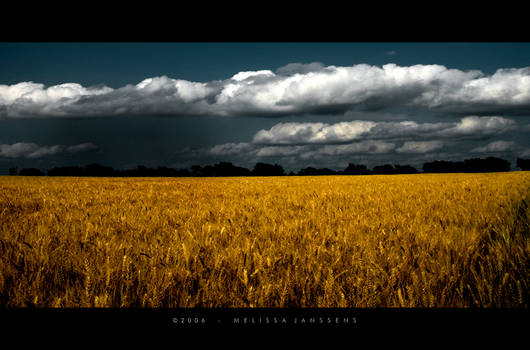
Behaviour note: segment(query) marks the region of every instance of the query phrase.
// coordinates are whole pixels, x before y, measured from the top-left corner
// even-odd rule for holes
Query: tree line
[[[47,176],[79,176],[102,177],[212,177],[235,176],[289,176],[340,175],[368,175],[391,174],[410,174],[421,173],[417,169],[409,165],[391,164],[379,165],[369,169],[365,165],[351,163],[343,170],[335,170],[324,168],[305,167],[296,173],[292,172],[286,173],[282,165],[259,162],[255,164],[252,170],[235,165],[230,162],[220,162],[216,164],[203,166],[195,165],[188,169],[178,169],[165,167],[149,168],[139,164],[136,169],[116,170],[111,167],[98,164],[90,164],[83,167],[79,166],[73,166],[55,167],[47,171]],[[501,172],[510,171],[512,165],[504,159],[493,157],[483,159],[479,158],[467,159],[463,161],[450,161],[440,160],[423,163],[422,173],[460,173],[489,172]],[[35,168],[24,168],[19,171],[16,167],[9,169],[9,175],[32,176],[44,176],[45,174],[42,170]],[[530,159],[517,158],[516,166],[522,170],[530,170]]]

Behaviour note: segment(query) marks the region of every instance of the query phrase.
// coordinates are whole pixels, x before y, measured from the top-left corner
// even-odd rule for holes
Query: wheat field
[[[9,307],[406,307],[528,307],[530,284],[530,241],[529,228],[530,172],[481,174],[439,174],[347,176],[195,178],[122,178],[0,177],[0,307]]]

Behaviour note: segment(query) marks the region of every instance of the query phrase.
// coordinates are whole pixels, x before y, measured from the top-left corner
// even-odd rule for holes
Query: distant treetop
[[[136,169],[122,170],[116,170],[111,167],[93,163],[83,167],[74,166],[55,167],[46,172],[48,176],[136,177],[212,177],[235,176],[276,176],[297,175],[301,176],[318,175],[353,175],[398,174],[411,174],[420,173],[417,169],[409,165],[391,164],[378,165],[371,170],[364,165],[351,163],[341,172],[326,168],[315,168],[310,166],[302,169],[295,173],[291,171],[288,175],[281,165],[260,162],[256,163],[252,170],[235,165],[230,162],[220,162],[213,165],[200,166],[196,164],[189,169],[177,169],[165,167],[149,168],[139,164]],[[462,161],[454,161],[438,160],[424,163],[422,169],[424,173],[442,173],[505,172],[511,170],[511,164],[506,160],[494,157],[489,157],[485,159],[475,158]],[[9,169],[9,175],[34,176],[41,176],[45,175],[42,170],[35,168],[25,168],[19,171],[14,167]],[[516,166],[522,170],[530,170],[530,159],[517,158]]]

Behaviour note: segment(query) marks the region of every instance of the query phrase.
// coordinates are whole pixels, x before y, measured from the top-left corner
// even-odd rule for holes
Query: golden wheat
[[[434,307],[528,307],[530,285],[529,200],[530,172],[472,174],[365,176],[200,178],[112,178],[0,177],[0,307],[36,306],[43,307]]]

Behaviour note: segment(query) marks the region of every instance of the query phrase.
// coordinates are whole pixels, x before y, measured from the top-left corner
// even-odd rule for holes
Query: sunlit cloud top
[[[327,66],[317,62],[309,64],[293,63],[279,68],[274,72],[270,70],[242,71],[226,79],[206,82],[196,82],[162,76],[147,78],[135,85],[128,85],[115,89],[105,86],[85,87],[77,83],[68,83],[46,87],[43,83],[23,82],[11,85],[0,85],[0,116],[6,118],[81,117],[127,115],[153,115],[194,116],[209,115],[230,117],[244,115],[277,117],[287,115],[343,113],[356,110],[382,110],[395,107],[407,107],[465,114],[524,113],[530,110],[530,67],[513,69],[500,69],[490,76],[478,70],[464,71],[456,69],[449,69],[442,65],[424,65],[402,66],[391,64],[380,66],[361,64],[350,66]]]

